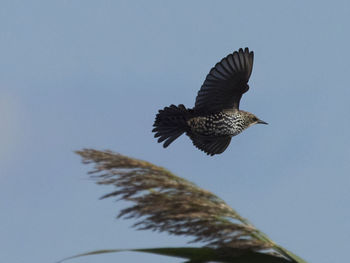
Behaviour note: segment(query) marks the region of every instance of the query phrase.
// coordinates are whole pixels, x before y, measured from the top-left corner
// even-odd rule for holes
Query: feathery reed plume
[[[101,199],[112,197],[116,197],[122,200],[130,201],[134,204],[124,209],[119,213],[118,217],[139,219],[133,226],[140,230],[164,231],[176,235],[192,236],[195,238],[190,242],[204,242],[206,247],[237,254],[252,252],[261,252],[279,257],[287,262],[305,262],[294,254],[277,245],[229,206],[221,199],[212,193],[203,189],[163,168],[145,161],[139,160],[109,151],[99,151],[91,149],[85,149],[75,152],[82,157],[85,164],[94,163],[95,167],[90,173],[97,184],[108,185],[114,185],[116,190],[101,197]]]
[[[144,161],[138,160],[108,151],[85,150],[76,152],[83,157],[83,163],[93,163],[97,164],[91,174],[99,174],[92,177],[100,184],[113,185],[117,187],[116,191],[105,195],[101,198],[115,197],[136,203],[134,205],[122,210],[117,217],[132,218],[137,218],[141,219],[133,225],[141,230],[150,229],[156,231],[166,231],[171,234],[178,235],[194,236],[196,238],[191,242],[206,242],[208,246],[239,248],[243,249],[247,248],[257,250],[271,248],[273,244],[252,238],[255,228],[249,225],[240,224],[241,218],[237,213],[222,200],[210,192],[202,189],[190,182],[174,175],[165,169]]]

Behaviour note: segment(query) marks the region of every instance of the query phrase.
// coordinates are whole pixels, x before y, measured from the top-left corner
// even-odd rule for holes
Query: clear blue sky
[[[109,200],[99,201],[98,197],[112,189],[96,185],[86,177],[88,169],[72,151],[86,147],[109,149],[161,165],[219,195],[277,242],[311,262],[324,263],[347,262],[350,241],[349,211],[350,195],[350,103],[349,77],[350,73],[349,1],[95,1],[83,0],[33,1],[2,0],[0,6],[0,218],[0,262],[17,263],[52,262],[66,256],[95,249],[170,246],[184,245],[188,239],[131,229],[132,222],[113,218],[125,204]],[[254,68],[250,82],[251,90],[243,97],[241,108],[254,113],[271,125],[254,126],[233,139],[227,152],[210,158],[195,148],[187,137],[182,137],[165,150],[156,142],[151,133],[154,116],[158,109],[173,103],[192,107],[198,90],[211,67],[230,52],[246,46],[255,51]],[[178,259],[139,254],[125,253],[77,259],[73,262],[182,262]]]

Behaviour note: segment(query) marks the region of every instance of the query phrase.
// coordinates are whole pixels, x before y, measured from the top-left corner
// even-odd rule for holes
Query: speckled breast
[[[226,135],[235,136],[241,132],[245,129],[244,120],[240,114],[228,113],[222,112],[218,113],[196,117],[189,119],[187,122],[190,127],[192,132],[196,134],[208,136],[222,136]]]

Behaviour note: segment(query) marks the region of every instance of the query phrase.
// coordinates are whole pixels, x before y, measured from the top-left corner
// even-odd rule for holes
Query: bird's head
[[[244,120],[245,118],[247,125],[248,123],[248,127],[249,127],[256,124],[265,124],[267,125],[268,123],[264,121],[263,121],[257,117],[253,114],[248,112],[244,112]]]

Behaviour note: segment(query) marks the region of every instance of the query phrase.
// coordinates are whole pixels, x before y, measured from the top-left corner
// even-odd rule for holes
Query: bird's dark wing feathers
[[[212,156],[216,154],[219,154],[225,151],[231,141],[231,136],[213,137],[200,136],[191,134],[188,134],[192,141],[195,146],[202,151]]]
[[[253,66],[253,61],[254,53],[247,48],[244,51],[240,48],[238,52],[236,51],[224,58],[211,69],[198,93],[196,100],[194,109],[196,110],[213,112],[214,111],[220,111],[224,109],[231,109],[233,108],[238,109],[240,100],[243,94],[248,91],[249,87],[247,84],[251,74]]]

